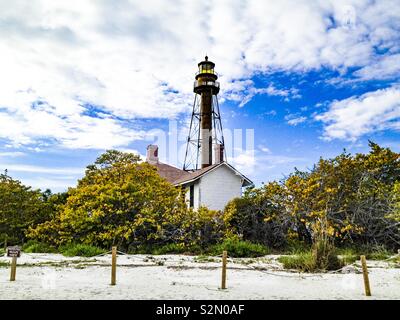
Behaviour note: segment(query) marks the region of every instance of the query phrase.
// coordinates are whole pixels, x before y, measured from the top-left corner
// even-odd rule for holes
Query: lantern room
[[[207,55],[204,60],[197,64],[199,69],[195,76],[196,81],[194,83],[194,92],[200,94],[203,92],[210,92],[214,95],[219,93],[219,82],[217,82],[218,76],[214,69],[215,65],[213,62],[209,61]]]
[[[198,65],[199,70],[196,74],[196,79],[203,76],[210,76],[216,80],[218,77],[217,73],[214,70],[215,65],[213,62],[209,61],[208,60],[208,56],[206,56],[204,61],[201,61]]]

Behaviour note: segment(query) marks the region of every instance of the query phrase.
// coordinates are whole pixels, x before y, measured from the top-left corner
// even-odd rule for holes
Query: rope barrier
[[[325,273],[310,275],[306,275],[299,272],[298,275],[295,276],[278,274],[270,272],[257,268],[258,267],[248,266],[248,267],[256,271],[259,271],[270,275],[282,277],[293,278],[298,278],[296,277],[303,278],[322,277],[323,277],[324,274],[332,274],[337,273],[341,271],[345,268],[351,266],[355,265],[353,264],[350,265],[346,265],[341,268],[333,271],[329,271]],[[295,270],[291,269],[287,269],[289,270],[280,270],[277,272],[292,272]],[[227,256],[230,258],[234,258],[235,257]]]
[[[339,269],[319,274],[305,274],[300,272],[296,272],[296,275],[284,274],[280,274],[281,272],[294,273],[295,270],[292,269],[284,270],[269,271],[261,269],[260,267],[247,265],[247,268],[242,270],[252,270],[261,272],[272,276],[290,278],[314,278],[318,277],[321,278],[325,274],[335,274],[340,272],[344,269],[350,267],[350,266],[357,267],[357,263],[353,263],[345,266]],[[156,257],[152,256],[137,257],[137,256],[129,254],[125,252],[117,250],[117,254],[126,255],[128,259],[140,262],[150,262],[156,266],[165,259],[157,259]],[[74,262],[74,260],[70,260],[56,259],[46,256],[47,257],[36,256],[32,258],[35,260],[42,260],[52,262],[65,263]],[[79,257],[86,259],[93,259],[105,256],[111,253],[111,250],[91,257]],[[400,256],[400,254],[397,254],[381,261],[388,261]],[[222,254],[217,256],[213,256],[216,258],[222,258]],[[228,255],[229,260],[235,258]],[[240,270],[243,268],[234,268],[236,270]],[[173,265],[168,267],[174,267]],[[233,270],[233,269],[233,268],[227,268]],[[0,253],[0,257],[2,256]]]
[[[110,249],[110,251],[94,256],[90,257],[90,258],[94,258],[104,256],[110,254],[112,251]]]
[[[384,260],[381,261],[387,261],[392,260],[397,257],[399,257],[400,259],[400,253],[398,253]]]

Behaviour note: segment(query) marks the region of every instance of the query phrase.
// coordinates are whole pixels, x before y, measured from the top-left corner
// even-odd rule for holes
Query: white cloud
[[[288,120],[287,123],[292,126],[296,126],[301,123],[305,122],[307,119],[307,117],[303,116],[297,117],[291,118],[293,117],[287,117],[286,115],[285,119]]]
[[[3,170],[7,169],[10,172],[15,172],[38,173],[50,174],[61,175],[80,175],[84,173],[85,169],[83,168],[52,168],[40,166],[32,165],[16,164],[8,163],[10,164],[4,163],[0,163],[0,169]]]
[[[286,99],[295,98],[298,93],[295,88],[257,87],[249,82],[253,74],[280,71],[294,71],[299,72],[326,67],[342,71],[350,67],[366,68],[373,62],[377,69],[390,74],[396,71],[391,64],[381,62],[374,48],[387,51],[384,60],[399,51],[399,30],[400,12],[397,0],[373,2],[365,0],[343,1],[289,1],[183,1],[174,6],[164,1],[83,1],[18,0],[12,1],[0,0],[0,69],[2,73],[0,80],[0,138],[8,138],[14,145],[33,144],[42,139],[53,139],[55,143],[67,148],[106,148],[126,145],[143,134],[127,127],[122,119],[134,119],[139,117],[172,118],[183,112],[190,112],[192,100],[192,83],[197,61],[207,52],[221,75],[221,98],[236,100],[242,107],[257,94],[267,94],[281,96]],[[85,103],[99,106],[107,112],[100,118],[85,114]],[[373,76],[381,74],[364,68],[365,73]],[[31,106],[36,101],[44,101],[42,106]]]
[[[10,152],[0,152],[0,157],[20,157],[25,155],[26,154],[22,152],[12,151]]]
[[[355,96],[339,101],[335,101],[331,103],[327,112],[315,116],[315,119],[323,122],[324,126],[324,132],[323,137],[328,140],[337,139],[342,139],[354,141],[363,135],[373,132],[388,129],[400,130],[400,90],[397,86],[366,93],[360,96]]]
[[[74,114],[67,116],[55,112],[47,103],[45,108],[39,109],[33,109],[22,104],[18,104],[16,109],[13,113],[9,112],[4,112],[0,113],[0,137],[7,138],[16,146],[21,145],[31,144],[40,140],[50,138],[56,140],[59,146],[69,148],[95,148],[102,149],[125,145],[132,141],[140,138],[144,135],[144,131],[134,131],[123,127],[120,122],[109,117],[103,118],[97,118],[84,115]]]
[[[19,180],[25,185],[30,186],[34,189],[40,189],[42,190],[49,189],[53,192],[62,192],[66,191],[70,187],[75,187],[77,183],[76,178],[61,177],[53,177],[49,178],[37,177],[33,179],[24,177]]]
[[[241,151],[236,150],[235,155],[236,156],[229,158],[228,156],[228,162],[231,164],[238,170],[246,175],[253,175],[256,164],[255,150],[239,150]]]

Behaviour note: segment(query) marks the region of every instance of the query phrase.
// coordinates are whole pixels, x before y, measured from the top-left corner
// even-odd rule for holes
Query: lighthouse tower
[[[184,165],[183,170],[188,171],[192,171],[207,167],[213,164],[223,162],[225,157],[224,141],[220,113],[217,96],[219,92],[220,87],[217,74],[214,70],[215,64],[207,59],[209,58],[206,56],[204,61],[198,63],[198,71],[195,76],[194,89],[195,94],[193,108],[190,125],[189,133],[187,141]]]

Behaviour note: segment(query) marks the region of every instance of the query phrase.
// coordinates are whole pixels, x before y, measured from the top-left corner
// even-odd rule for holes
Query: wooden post
[[[221,289],[226,289],[226,275],[227,257],[227,251],[223,251],[222,262],[222,278]]]
[[[116,283],[116,266],[117,252],[117,248],[118,247],[114,246],[112,248],[112,262],[111,279],[111,285],[115,285]]]
[[[16,275],[16,269],[17,261],[17,257],[12,257],[11,268],[10,277],[10,281],[15,281]]]
[[[370,287],[368,273],[366,261],[366,259],[364,255],[363,255],[359,258],[361,258],[361,261],[363,273],[364,282],[365,290],[365,295],[367,296],[371,296],[371,292]]]

